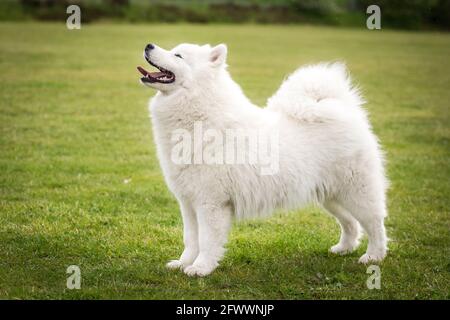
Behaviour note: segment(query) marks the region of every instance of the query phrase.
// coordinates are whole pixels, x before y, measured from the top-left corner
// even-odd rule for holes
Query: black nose
[[[155,48],[153,44],[147,44],[147,46],[145,48],[146,51],[149,51]]]

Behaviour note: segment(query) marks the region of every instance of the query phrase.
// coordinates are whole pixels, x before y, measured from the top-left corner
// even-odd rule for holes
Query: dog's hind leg
[[[327,200],[324,204],[325,209],[335,216],[339,223],[341,228],[341,233],[339,243],[331,247],[330,249],[331,253],[342,254],[350,253],[358,247],[361,233],[359,224],[357,220],[345,209],[336,201],[332,200]]]
[[[362,222],[363,227],[367,233],[369,242],[367,250],[365,254],[360,257],[359,262],[365,264],[372,261],[377,262],[382,261],[386,255],[387,251],[387,238],[385,229],[384,224],[384,217],[378,216],[371,216],[371,221],[367,221]]]
[[[232,208],[228,205],[221,206],[213,205],[208,205],[202,204],[196,211],[197,213],[199,237],[199,254],[192,265],[184,269],[186,274],[192,276],[205,276],[211,273],[217,266],[225,251],[224,246],[227,241],[229,231],[231,227],[232,213]]]
[[[184,201],[179,201],[180,205],[180,208],[183,220],[183,239],[185,248],[179,260],[173,260],[169,262],[166,266],[170,269],[175,269],[184,268],[192,264],[196,258],[198,254],[199,250],[198,237],[198,227],[196,214],[192,206],[188,202]]]
[[[360,263],[377,262],[383,260],[387,252],[387,238],[384,224],[384,220],[386,213],[384,205],[382,201],[374,201],[374,199],[369,199],[363,198],[358,200],[354,199],[347,199],[345,203],[343,203],[343,207],[349,211],[356,220],[357,220],[368,235],[368,247],[366,253],[358,259]]]

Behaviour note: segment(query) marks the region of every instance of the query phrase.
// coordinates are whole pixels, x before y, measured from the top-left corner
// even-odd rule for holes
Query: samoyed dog
[[[149,43],[144,50],[145,61],[160,70],[152,73],[138,66],[143,85],[158,90],[149,105],[158,156],[167,185],[179,202],[184,228],[184,250],[179,258],[168,263],[167,268],[181,269],[189,276],[206,276],[215,270],[224,254],[228,235],[233,219],[264,217],[277,210],[297,209],[307,204],[319,204],[336,218],[341,228],[340,241],[329,250],[333,253],[344,254],[353,251],[359,245],[360,231],[364,230],[368,237],[368,247],[366,253],[360,257],[359,262],[381,261],[387,253],[387,238],[385,229],[387,181],[383,164],[383,155],[362,105],[363,101],[357,89],[353,87],[344,65],[340,63],[310,65],[297,70],[287,78],[276,93],[268,100],[267,107],[261,108],[251,103],[227,71],[227,47],[223,44],[212,47],[208,45],[180,44],[170,51]],[[236,151],[236,141],[244,135],[245,156]]]

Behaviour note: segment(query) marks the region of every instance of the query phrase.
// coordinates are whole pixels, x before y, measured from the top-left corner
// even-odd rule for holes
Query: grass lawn
[[[255,26],[131,25],[109,24],[83,25],[81,30],[67,30],[64,24],[1,23],[0,31],[0,298],[16,299],[39,298],[66,299],[88,298],[187,299],[255,298],[286,299],[450,299],[450,111],[450,34],[354,30],[301,26]],[[139,85],[136,65],[143,64],[142,49],[150,41],[167,48],[182,42],[229,44],[229,70],[252,100],[261,106],[278,87],[285,76],[301,64],[329,60],[344,60],[364,92],[374,128],[386,151],[390,178],[388,232],[392,240],[389,255],[381,265],[381,290],[368,290],[366,268],[356,262],[366,249],[366,240],[358,251],[345,257],[334,256],[327,251],[339,239],[339,228],[332,217],[314,207],[283,215],[278,214],[266,221],[251,221],[235,225],[231,234],[227,255],[218,269],[208,278],[189,278],[180,272],[166,270],[165,263],[179,255],[182,249],[182,224],[176,201],[166,188],[155,153],[146,103],[154,92]],[[66,268],[73,264],[80,266],[82,278],[81,290],[67,290],[66,285]]]

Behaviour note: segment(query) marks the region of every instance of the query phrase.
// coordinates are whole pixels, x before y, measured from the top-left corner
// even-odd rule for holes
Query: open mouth
[[[138,71],[144,76],[140,78],[142,82],[153,83],[157,82],[158,83],[164,83],[166,84],[171,83],[175,81],[175,76],[172,72],[165,69],[157,65],[151,61],[146,57],[145,57],[149,64],[150,64],[155,67],[160,71],[158,72],[149,72],[142,67],[140,66],[137,67]]]

